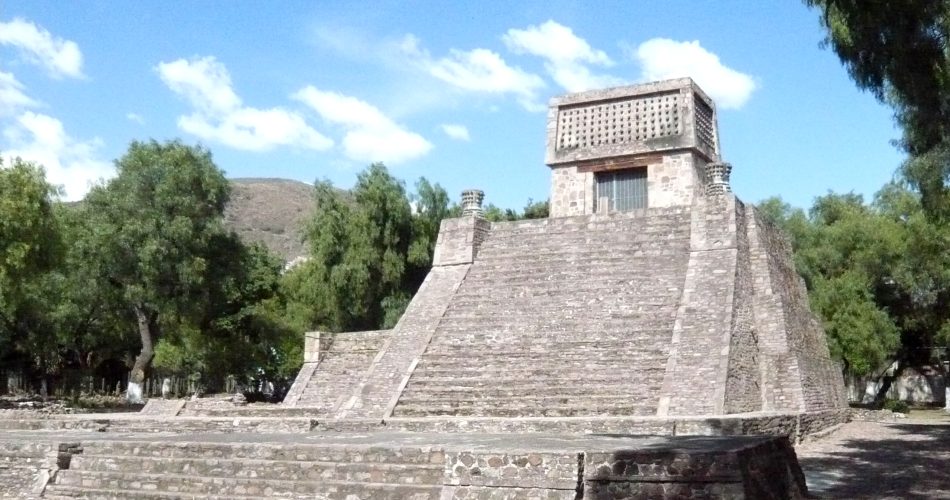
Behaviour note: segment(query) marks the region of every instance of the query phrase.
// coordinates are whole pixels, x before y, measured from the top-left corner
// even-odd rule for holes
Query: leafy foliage
[[[914,155],[925,153],[950,136],[950,3],[946,0],[905,0],[900,2],[845,0],[805,0],[806,4],[818,8],[827,33],[826,43],[832,47],[858,86],[873,93],[879,99],[892,105],[904,130],[904,146]]]
[[[360,173],[355,189],[346,193],[320,181],[314,188],[316,206],[305,236],[310,248],[309,260],[285,273],[282,262],[261,246],[248,246],[223,226],[222,213],[229,198],[229,185],[206,149],[176,142],[133,142],[125,155],[116,162],[119,175],[108,183],[95,187],[81,204],[56,203],[56,191],[44,181],[42,168],[18,160],[0,172],[0,318],[0,364],[34,377],[55,379],[66,373],[111,373],[120,380],[131,366],[134,381],[141,381],[153,367],[162,375],[186,376],[208,389],[220,389],[230,376],[246,386],[290,380],[302,363],[302,332],[315,328],[337,331],[393,327],[430,269],[441,220],[459,213],[442,187],[420,178],[412,194],[379,163]],[[523,213],[497,210],[506,219],[545,216],[548,204],[529,202]]]

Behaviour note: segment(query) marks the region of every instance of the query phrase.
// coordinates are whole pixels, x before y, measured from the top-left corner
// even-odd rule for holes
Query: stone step
[[[411,388],[429,387],[435,390],[442,388],[449,390],[472,391],[490,389],[520,391],[539,391],[554,390],[558,387],[587,387],[592,390],[601,386],[610,387],[618,384],[618,377],[610,374],[574,372],[572,373],[562,373],[557,376],[547,377],[540,379],[526,379],[522,377],[511,377],[504,374],[493,377],[418,376],[414,374],[406,387]],[[659,367],[652,367],[643,370],[648,373],[656,372],[646,380],[652,380],[654,376],[659,377],[666,369]]]
[[[483,405],[470,405],[464,406],[427,404],[423,405],[409,405],[397,404],[393,413],[393,417],[434,417],[438,416],[515,418],[524,417],[572,417],[595,416],[646,416],[655,414],[657,405],[635,402],[599,407],[588,404],[566,405],[541,405],[537,406],[527,405],[512,406],[508,407],[487,402]]]
[[[652,263],[674,264],[688,258],[689,250],[688,239],[665,244],[648,245],[644,244],[632,245],[616,245],[605,248],[601,245],[592,246],[590,251],[566,250],[560,245],[556,248],[547,249],[528,246],[521,248],[503,248],[481,247],[474,263],[473,272],[478,273],[487,271],[511,269],[518,265],[530,266],[533,268],[548,267],[552,269],[576,267],[591,270],[594,266],[609,267],[616,267],[625,263],[629,266],[640,267]]]
[[[568,371],[593,372],[605,372],[616,373],[618,377],[622,376],[627,377],[639,374],[638,363],[632,365],[628,360],[586,360],[581,359],[560,361],[513,363],[499,362],[491,363],[487,362],[480,366],[462,366],[440,365],[430,366],[420,363],[412,373],[421,377],[434,375],[441,376],[449,374],[454,374],[460,377],[496,376],[502,374],[536,378],[540,377],[551,376]],[[656,358],[642,362],[642,366],[665,363],[665,358]]]
[[[524,407],[531,408],[555,406],[561,405],[576,406],[582,404],[600,408],[605,407],[626,406],[632,403],[646,404],[656,402],[652,393],[658,389],[662,380],[657,380],[655,384],[646,384],[637,391],[630,387],[621,393],[588,393],[571,395],[567,394],[539,395],[524,396],[520,395],[489,395],[475,392],[462,394],[452,394],[444,396],[437,396],[429,393],[421,394],[404,394],[399,400],[399,404],[405,406],[428,407],[434,406],[443,407]]]
[[[443,356],[424,354],[417,366],[428,371],[444,369],[466,370],[471,369],[501,369],[506,370],[520,366],[529,367],[549,366],[567,368],[577,366],[585,367],[604,364],[604,365],[629,367],[634,366],[654,366],[666,362],[667,356],[660,353],[616,352],[616,353],[601,351],[588,353],[582,352],[572,352],[532,353],[525,355],[519,355],[514,353],[504,354],[472,355],[467,357]]]
[[[385,339],[381,338],[367,339],[363,339],[340,335],[336,336],[329,340],[321,337],[321,350],[325,351],[343,353],[341,352],[354,353],[370,352],[377,351],[383,344]]]
[[[548,398],[582,398],[587,396],[600,397],[642,397],[644,390],[638,384],[598,383],[586,383],[582,380],[575,380],[566,385],[554,387],[540,385],[515,387],[487,385],[468,387],[453,385],[438,385],[432,384],[424,385],[410,382],[402,394],[400,401],[417,401],[423,399],[436,401],[468,399],[523,398],[541,397]],[[646,387],[658,387],[662,382],[662,376],[655,376],[644,380]]]
[[[542,353],[565,350],[569,351],[590,349],[595,350],[628,348],[640,352],[666,353],[668,349],[668,342],[671,332],[667,328],[650,332],[617,332],[607,335],[589,336],[579,341],[565,335],[549,335],[542,337],[522,337],[493,340],[469,338],[452,338],[434,339],[425,352],[426,355],[449,356],[465,356],[471,353],[478,355],[499,355],[507,352],[524,353]],[[440,330],[444,335],[448,330]],[[477,345],[472,344],[477,341]]]
[[[586,338],[593,342],[619,345],[623,342],[633,350],[658,352],[663,345],[668,347],[673,327],[673,319],[669,320],[667,329],[652,335],[636,335],[635,332],[574,331],[553,331],[542,328],[524,328],[519,331],[492,330],[487,332],[474,332],[469,329],[456,329],[452,324],[439,329],[426,352],[439,353],[448,353],[469,350],[492,352],[522,351],[551,351],[561,349],[572,349],[583,348],[583,344],[574,344],[565,339],[578,338]]]
[[[436,484],[442,480],[443,464],[394,464],[384,463],[260,460],[235,457],[223,458],[190,458],[146,457],[131,455],[79,455],[72,457],[70,468],[86,471],[127,472],[154,474],[191,475],[241,479],[328,481],[366,482],[400,484]]]
[[[627,359],[632,356],[654,360],[665,359],[668,351],[667,346],[652,346],[652,349],[632,343],[611,342],[603,343],[599,346],[589,344],[585,345],[569,344],[555,346],[544,344],[535,345],[536,350],[509,349],[505,350],[491,350],[473,349],[445,351],[438,351],[428,350],[424,353],[423,358],[427,364],[477,364],[487,360],[503,360],[516,363],[545,360],[598,359],[614,358]]]
[[[209,477],[186,475],[133,473],[96,471],[82,471],[70,469],[59,471],[56,482],[61,485],[87,488],[139,492],[161,491],[182,495],[202,495],[276,497],[281,496],[312,495],[330,499],[369,499],[392,500],[410,498],[425,498],[438,499],[442,489],[441,485],[417,485],[359,482],[248,479]]]
[[[530,248],[553,249],[560,245],[582,251],[591,246],[600,245],[647,245],[651,246],[661,242],[665,242],[689,239],[689,225],[674,228],[657,226],[623,230],[586,232],[580,231],[567,233],[491,234],[483,241],[481,245],[499,249],[510,248]]]
[[[642,221],[655,219],[666,220],[677,216],[684,217],[689,221],[689,207],[674,206],[672,207],[653,207],[633,210],[628,212],[605,214],[593,214],[584,216],[495,222],[491,224],[493,229],[514,230],[540,228],[547,230],[553,230],[558,228],[585,227],[589,225],[596,225],[632,223],[641,223]]]
[[[83,441],[83,455],[128,456],[195,459],[200,458],[218,459],[239,457],[244,459],[261,460],[329,462],[354,462],[400,464],[429,464],[442,458],[442,453],[424,448],[414,448],[410,447],[392,448],[377,446],[324,446],[291,442],[277,444],[271,443],[225,443],[169,441],[160,442],[123,440],[111,440],[107,441]]]
[[[683,279],[646,279],[642,276],[619,275],[615,273],[606,275],[602,278],[592,278],[585,276],[554,275],[550,274],[526,277],[521,277],[505,273],[504,277],[492,280],[466,282],[452,301],[452,304],[469,301],[482,302],[486,300],[511,299],[537,300],[552,297],[562,297],[566,300],[578,304],[595,304],[612,303],[633,300],[645,300],[655,302],[665,302],[679,299],[682,293]]]
[[[529,316],[527,311],[522,312],[522,315],[532,318],[534,324],[556,323],[565,325],[565,331],[581,328],[587,329],[602,324],[608,327],[626,327],[631,330],[655,330],[655,328],[641,326],[644,322],[648,322],[652,319],[666,319],[676,317],[676,304],[670,303],[641,302],[633,304],[618,305],[607,308],[596,308],[589,306],[575,306],[565,305],[559,308],[538,303],[534,314]],[[494,325],[503,326],[512,324],[507,318],[500,316],[492,310],[491,303],[481,308],[466,307],[462,308],[449,306],[441,322],[474,320],[485,327],[478,330],[491,329]],[[656,317],[663,314],[662,318]]]
[[[665,218],[659,217],[647,217],[633,221],[633,220],[618,224],[577,224],[568,226],[556,227],[540,225],[516,228],[512,227],[494,226],[485,240],[518,240],[543,238],[552,239],[565,239],[595,235],[609,237],[627,233],[648,233],[688,232],[690,227],[690,217],[682,217]]]
[[[104,500],[121,500],[128,499],[151,500],[218,500],[239,499],[259,499],[259,496],[227,495],[229,496],[187,494],[153,491],[143,491],[98,489],[54,484],[49,484],[44,492],[43,499],[66,500],[77,498]]]

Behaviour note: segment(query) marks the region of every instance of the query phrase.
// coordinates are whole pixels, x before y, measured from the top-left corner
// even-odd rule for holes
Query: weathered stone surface
[[[720,163],[714,105],[689,78],[571,95],[553,100],[548,125],[548,162],[552,169],[551,219],[489,224],[471,203],[465,217],[442,221],[432,269],[395,328],[389,331],[306,335],[304,366],[282,406],[188,403],[176,416],[146,415],[0,419],[0,429],[22,437],[54,442],[61,432],[98,431],[83,436],[81,449],[59,450],[52,491],[58,495],[111,498],[210,498],[259,497],[367,499],[802,498],[806,492],[791,444],[848,419],[841,373],[831,361],[822,328],[808,308],[806,291],[793,266],[790,246],[781,233],[730,193],[727,164]],[[609,173],[628,169],[631,192],[641,191],[646,168],[647,208],[612,214],[593,201],[596,184],[614,185]],[[481,196],[469,190],[469,202]]]
[[[296,435],[266,434],[239,434],[225,440],[219,435],[183,435],[152,438],[84,434],[77,443],[59,444],[55,436],[32,433],[10,434],[0,440],[0,450],[12,457],[18,452],[31,456],[58,450],[63,458],[46,489],[47,496],[113,498],[219,498],[264,497],[343,499],[518,499],[626,498],[630,494],[651,493],[660,498],[678,498],[691,491],[689,498],[778,498],[783,491],[792,493],[784,498],[801,498],[804,493],[793,451],[785,438],[742,437],[724,438],[674,438],[619,436],[572,436],[537,434],[477,434],[455,435],[379,432],[364,434],[318,434],[303,444]],[[22,492],[24,486],[17,481],[14,491]]]
[[[308,408],[307,415],[312,416],[333,415],[352,393],[361,381],[360,376],[367,371],[390,335],[390,330],[336,333],[316,332],[307,333],[309,352],[305,352],[305,363],[283,402],[283,406]]]

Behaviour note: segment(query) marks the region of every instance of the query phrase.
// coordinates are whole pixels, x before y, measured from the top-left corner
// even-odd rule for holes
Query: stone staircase
[[[689,258],[690,216],[682,210],[661,209],[609,216],[593,216],[494,224],[458,292],[454,296],[393,411],[392,417],[564,417],[642,415],[655,414],[669,349],[669,342]]]
[[[302,388],[294,406],[307,408],[311,415],[322,415],[331,414],[353,391],[359,383],[363,374],[368,368],[387,338],[389,330],[326,334],[322,337],[319,358],[310,378]]]
[[[327,446],[292,443],[234,443],[127,441],[84,441],[81,453],[73,455],[68,468],[58,471],[54,483],[47,486],[45,498],[139,498],[148,499],[199,498],[203,499],[266,498],[374,499],[438,499],[442,487],[444,454],[419,447],[390,448],[359,446]]]

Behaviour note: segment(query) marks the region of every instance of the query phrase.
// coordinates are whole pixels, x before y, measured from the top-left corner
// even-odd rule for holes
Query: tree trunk
[[[905,369],[910,364],[901,360],[895,362],[896,366],[891,376],[881,376],[882,383],[875,396],[874,400],[874,404],[881,405],[886,401],[888,393],[894,382],[896,382]]]
[[[127,392],[127,402],[139,404],[144,402],[142,391],[144,383],[149,373],[154,356],[154,345],[159,333],[157,321],[159,314],[139,305],[134,308],[142,346],[140,353],[136,358],[130,375]]]

